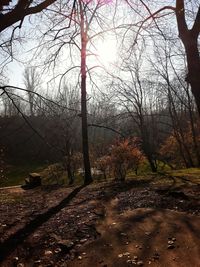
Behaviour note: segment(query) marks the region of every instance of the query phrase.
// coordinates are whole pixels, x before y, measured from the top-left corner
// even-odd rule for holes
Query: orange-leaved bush
[[[138,146],[135,142],[135,140],[127,139],[124,140],[117,140],[111,147],[110,155],[110,159],[111,165],[113,172],[115,178],[123,181],[126,177],[127,171],[130,169],[134,169],[137,174],[137,171],[140,163],[144,160],[144,157]]]
[[[159,153],[162,159],[168,163],[168,164],[172,164],[173,167],[179,167],[177,168],[199,166],[200,164],[200,127],[198,123],[194,124],[193,129],[189,123],[188,124],[188,125],[183,133],[183,131],[172,131],[171,133],[166,139],[160,149]]]

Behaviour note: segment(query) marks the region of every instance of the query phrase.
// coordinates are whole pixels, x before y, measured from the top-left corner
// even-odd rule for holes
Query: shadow
[[[175,178],[177,178],[181,180],[183,182],[184,180],[185,185],[189,185],[192,184],[198,186],[199,186],[199,183],[194,181],[190,181],[192,180],[183,176],[179,177],[180,176],[175,176]]]
[[[199,266],[197,263],[198,259],[195,257],[189,260],[192,265],[188,265],[187,259],[189,254],[185,253],[188,251],[188,245],[190,248],[190,252],[193,256],[198,250],[198,255],[200,252],[199,244],[200,240],[200,231],[198,228],[198,224],[193,224],[191,218],[184,214],[176,214],[176,213],[161,209],[152,209],[148,210],[136,209],[134,215],[129,215],[124,217],[120,217],[120,223],[116,229],[111,230],[109,234],[105,235],[102,244],[108,242],[112,243],[114,248],[121,248],[119,253],[128,252],[135,255],[145,263],[144,265],[148,264],[149,260],[154,266],[173,266],[171,265],[165,265],[171,255],[178,258],[182,256],[186,263],[184,266]],[[129,266],[123,261],[127,260],[124,255],[123,258],[118,260],[120,263],[115,266]],[[168,241],[175,237],[177,237],[174,242],[174,248],[168,248]],[[110,253],[107,257],[111,259],[116,251]],[[180,235],[180,228],[184,234]],[[182,252],[187,254],[183,256]],[[176,266],[183,266],[177,264]],[[134,245],[137,244],[137,247]]]
[[[186,186],[192,185],[196,186],[200,186],[199,183],[199,182],[194,181],[189,178],[182,176],[173,175],[173,176],[169,174],[162,172],[158,172],[158,174],[160,174],[163,178],[164,179],[168,179],[172,181],[172,184],[168,186],[168,189],[180,189],[185,187]],[[180,186],[180,182],[182,183]]]
[[[20,229],[12,235],[2,243],[0,245],[0,263],[6,259],[16,248],[18,245],[22,244],[25,239],[39,227],[44,223],[46,222],[53,216],[68,205],[73,198],[86,186],[84,185],[81,186],[76,188],[65,198],[57,205],[51,208],[47,211],[44,213],[39,215],[31,221],[25,225],[22,229]]]
[[[91,198],[95,199],[96,200],[103,200],[105,203],[108,202],[120,193],[128,191],[135,188],[146,188],[153,180],[154,179],[148,180],[143,179],[145,180],[136,181],[132,180],[121,181],[111,180],[112,181],[98,183],[98,187],[92,187],[88,188],[87,192],[87,196],[84,196],[84,199],[78,202],[77,201],[77,205],[80,205],[91,200]],[[95,182],[93,185],[95,186]]]

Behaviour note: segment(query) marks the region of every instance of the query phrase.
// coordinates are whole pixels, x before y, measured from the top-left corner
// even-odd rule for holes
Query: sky
[[[44,29],[48,26],[45,18],[42,19],[40,24],[44,26],[40,27],[35,27],[37,20],[37,16],[32,16],[30,21],[27,17],[23,24],[23,29],[20,34],[22,40],[22,44],[15,47],[17,60],[13,60],[7,67],[8,68],[7,72],[9,79],[9,84],[21,87],[23,87],[23,77],[24,65],[18,62],[24,62],[26,66],[39,65],[46,60],[45,57],[49,56],[56,51],[53,46],[52,37],[56,33],[52,31],[43,39],[47,42],[46,47],[38,47],[37,51],[40,50],[40,53],[35,61],[31,60],[35,51],[31,49],[37,45],[37,31],[45,31]],[[113,34],[108,33],[105,38],[97,38],[96,45],[96,51],[93,46],[93,53],[97,54],[97,56],[88,56],[89,67],[99,65],[115,72],[114,65],[121,54],[118,54],[118,47],[121,40],[117,40]],[[66,69],[70,68],[72,59],[73,57],[73,64],[80,65],[80,52],[74,49],[72,58],[69,55],[69,47],[63,49],[56,62],[54,70],[46,71],[42,79],[44,89],[45,87],[45,83],[50,80],[52,76],[66,71]],[[119,20],[118,18],[114,23],[112,19],[115,10],[113,6],[111,1],[105,8],[109,10],[104,13],[104,9],[101,13],[102,18],[107,22],[105,28],[116,26],[116,22],[120,24],[134,22],[138,20],[137,16],[134,17],[129,15],[129,19],[127,18],[129,13],[125,13],[125,8],[120,7],[118,11]],[[91,29],[95,33],[101,30],[101,26],[97,24]],[[49,22],[50,29],[55,30],[54,20],[57,21],[58,17],[55,16],[52,24]],[[134,32],[130,31],[129,39],[133,41],[134,37]],[[68,80],[74,79],[74,74],[68,74]],[[173,1],[167,1],[171,4]],[[64,24],[66,27],[66,23],[64,20]],[[62,37],[62,42],[65,41]]]
[[[42,47],[38,49],[33,50],[34,47],[38,46],[38,43],[34,39],[37,29],[31,29],[32,25],[30,24],[28,19],[26,18],[23,25],[23,29],[21,34],[23,40],[22,45],[18,44],[16,47],[15,58],[12,62],[7,65],[7,72],[9,81],[9,85],[13,85],[19,87],[24,87],[23,78],[23,74],[25,66],[40,65],[42,61],[47,60],[44,58],[50,56],[49,51],[55,52],[52,48],[48,48],[53,44],[49,42],[49,47],[43,49]],[[97,65],[103,67],[107,69],[113,69],[113,65],[118,57],[117,45],[117,41],[114,34],[107,33],[103,38],[96,37],[95,46],[92,47],[92,51],[95,55],[90,55],[86,58],[90,68]],[[76,58],[75,63],[73,63],[69,60],[69,47],[67,47],[61,52],[63,53],[56,63],[55,70],[46,71],[42,78],[43,84],[43,88],[45,88],[47,83],[52,77],[54,74],[55,76],[59,73],[62,73],[72,66],[71,64],[75,64],[80,65],[80,52],[74,49],[74,54],[73,59]],[[32,58],[34,53],[39,51],[40,49],[40,53],[36,60],[32,60]],[[96,68],[96,71],[100,71],[100,68]],[[88,53],[91,53],[91,49],[89,49]],[[96,32],[93,29],[91,33]],[[91,48],[90,44],[87,48]],[[26,34],[25,40],[23,38]],[[49,40],[53,39],[51,37]],[[72,79],[70,75],[68,76]],[[29,34],[30,28],[31,30]]]

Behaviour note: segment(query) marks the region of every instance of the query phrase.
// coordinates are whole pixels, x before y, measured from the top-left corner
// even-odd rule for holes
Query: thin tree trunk
[[[85,173],[84,174],[84,184],[88,184],[92,182],[93,180],[91,175],[91,171],[89,155],[88,133],[87,116],[87,101],[86,96],[87,98],[86,83],[86,56],[87,36],[87,29],[85,33],[84,24],[84,16],[82,8],[82,4],[80,2],[81,28],[81,109],[82,129],[82,149],[83,153],[84,169]]]
[[[152,171],[152,172],[156,173],[157,171],[157,167],[154,162],[153,155],[153,154],[150,147],[151,147],[151,144],[149,144],[149,135],[147,131],[148,131],[145,127],[144,125],[142,115],[140,118],[140,129],[142,141],[142,149],[147,158],[148,161],[150,165],[150,167]]]

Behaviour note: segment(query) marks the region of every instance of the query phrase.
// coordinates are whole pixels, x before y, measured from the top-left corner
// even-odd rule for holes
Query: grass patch
[[[133,179],[136,181],[140,181],[142,180],[148,182],[153,185],[160,186],[175,188],[193,185],[200,185],[200,168],[188,168],[190,169],[171,170],[163,171],[159,171],[156,173],[152,173],[148,168],[146,172],[144,172],[144,168],[142,172],[138,172],[137,176],[133,171],[129,171],[127,175],[127,179]]]
[[[154,179],[152,182],[152,184],[160,186],[169,186],[173,188],[180,187],[195,185],[200,185],[200,169],[198,168],[187,168],[189,169],[172,170],[160,173],[154,174]]]
[[[24,184],[24,179],[29,176],[27,175],[32,172],[40,172],[44,167],[45,166],[41,164],[28,162],[29,163],[22,163],[15,165],[10,165],[6,171],[5,172],[5,177],[0,179],[0,187],[4,187],[11,186],[20,185]]]
[[[176,187],[186,185],[191,185],[200,184],[200,168],[195,168],[176,170],[171,170],[166,164],[165,166],[161,163],[159,164],[158,173],[152,173],[148,163],[144,162],[140,167],[137,176],[133,170],[128,171],[126,179],[133,179],[137,181],[141,181],[142,180],[154,185],[163,186],[167,186]],[[37,172],[41,174],[42,178],[42,184],[46,185],[53,184],[67,185],[69,181],[68,180],[67,173],[64,169],[61,163],[56,163],[48,166],[43,164],[33,163],[29,162],[24,164],[20,163],[10,166],[7,170],[5,174],[6,178],[0,179],[0,187],[20,185],[24,184],[24,180],[30,172]],[[83,184],[84,180],[83,175],[76,173],[75,178],[73,186]],[[93,175],[94,184],[105,181],[103,175]],[[107,177],[107,181],[113,180],[113,177]]]
[[[183,176],[187,176],[195,178],[199,178],[200,180],[200,168],[189,168],[189,169],[173,170],[166,172],[173,176],[178,176],[176,177]]]

